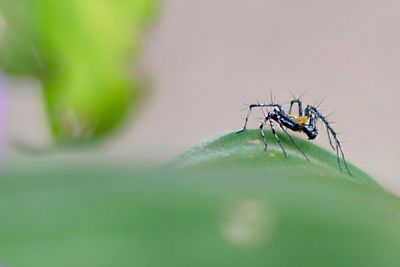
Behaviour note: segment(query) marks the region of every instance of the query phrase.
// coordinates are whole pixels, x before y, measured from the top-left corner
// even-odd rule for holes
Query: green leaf
[[[230,133],[213,139],[191,149],[183,154],[174,161],[172,165],[179,166],[184,166],[197,169],[208,169],[213,168],[237,170],[250,169],[251,172],[261,172],[264,176],[278,177],[287,176],[285,177],[297,176],[341,179],[350,180],[359,183],[368,184],[379,187],[377,183],[367,174],[348,162],[347,163],[352,174],[352,177],[347,173],[342,158],[340,161],[343,172],[339,168],[336,155],[320,147],[315,145],[310,141],[295,137],[292,137],[305,153],[310,160],[308,162],[293,142],[285,135],[281,133],[278,134],[283,146],[289,155],[286,159],[276,140],[270,131],[265,131],[268,144],[268,149],[264,152],[264,143],[258,130],[248,130],[241,133]]]
[[[54,266],[122,266],[272,266],[276,267],[335,266],[399,266],[400,228],[400,203],[397,198],[377,188],[341,179],[324,179],[312,176],[264,175],[260,172],[248,173],[219,171],[199,171],[187,170],[179,172],[164,170],[140,172],[125,167],[100,164],[79,167],[71,163],[64,166],[21,168],[7,172],[0,177],[0,262],[10,267],[27,266],[33,267]]]
[[[289,154],[286,159],[272,138],[267,138],[271,148],[265,153],[258,131],[248,131],[241,134],[231,133],[192,149],[174,162],[174,168],[140,171],[110,164],[60,163],[49,165],[47,159],[33,167],[9,166],[0,178],[0,237],[0,262],[10,266],[178,266],[272,266],[276,267],[337,266],[392,267],[400,265],[399,249],[400,243],[400,200],[381,189],[370,177],[350,164],[353,177],[338,171],[335,155],[316,146],[306,140],[296,139],[312,161],[308,163],[284,135],[280,137]]]
[[[132,108],[138,103],[142,88],[135,70],[130,67],[137,57],[145,24],[150,20],[157,7],[158,0],[122,0],[118,1],[96,0],[74,0],[64,1],[42,0],[30,0],[18,1],[2,0],[0,4],[0,10],[4,15],[6,23],[6,32],[0,48],[0,62],[9,73],[34,75],[43,82],[45,100],[53,132],[58,141],[85,141],[106,135],[118,126]]]

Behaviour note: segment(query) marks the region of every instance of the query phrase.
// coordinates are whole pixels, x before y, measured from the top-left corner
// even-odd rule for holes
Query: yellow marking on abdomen
[[[308,122],[309,118],[308,116],[300,116],[295,118],[295,122],[299,124],[304,125]]]

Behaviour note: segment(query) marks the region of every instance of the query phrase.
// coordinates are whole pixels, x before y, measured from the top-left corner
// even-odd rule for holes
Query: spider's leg
[[[288,113],[288,114],[292,114],[292,109],[293,105],[295,102],[295,100],[291,100],[290,103],[290,107]]]
[[[345,156],[341,146],[341,142],[339,140],[337,136],[337,134],[331,126],[331,125],[325,116],[324,116],[318,111],[316,111],[317,116],[320,118],[327,128],[327,131],[331,134],[336,145],[336,152],[338,163],[340,170],[342,170],[342,168],[340,162],[340,157],[342,158],[344,166],[347,172],[351,177],[352,175],[352,174],[349,169],[347,164]]]
[[[299,116],[303,116],[303,109],[302,102],[300,98],[292,100],[291,99],[290,104],[289,113],[287,114],[291,114],[293,105],[296,103],[297,103],[298,107],[298,114]]]
[[[298,98],[298,103],[297,101],[298,107],[299,116],[303,116],[303,109],[302,102],[300,98]]]
[[[328,127],[326,127],[327,131],[328,138],[330,145],[334,151],[336,151],[335,147],[333,145],[331,135]]]
[[[282,145],[280,140],[276,133],[272,120],[269,118],[268,118],[270,125],[271,130],[277,141],[285,156],[286,157],[288,156],[283,146]]]
[[[236,133],[240,133],[246,130],[248,121],[252,108],[249,106],[248,112],[246,116],[244,125],[242,129],[236,132]]]
[[[264,127],[267,121],[267,118],[265,118],[263,122],[261,124],[259,128],[260,129],[261,135],[263,139],[265,145],[264,150],[264,151],[267,150],[268,146],[268,145],[265,134],[263,127]]]
[[[349,169],[347,165],[347,164],[344,153],[342,149],[339,141],[337,141],[338,147],[340,151],[343,161],[345,167],[349,175],[352,176],[352,174]]]
[[[281,123],[282,122],[278,122],[280,127],[283,131],[295,145],[305,158],[308,161],[310,161],[306,154],[304,152],[298,144],[287,131]]]
[[[341,172],[343,171],[340,163],[340,159],[338,145],[336,142],[336,150],[335,148],[336,152],[338,166]]]
[[[352,174],[349,169],[347,164],[345,156],[341,146],[341,144],[338,138],[337,139],[337,135],[331,127],[329,126],[328,129],[332,135],[334,140],[335,140],[336,146],[336,152],[338,160],[339,168],[341,169],[340,159],[340,155],[342,157],[343,163],[346,170],[349,175],[352,176]],[[329,125],[329,123],[327,124]]]
[[[278,105],[274,104],[251,104],[250,106],[249,104],[248,111],[247,116],[246,116],[244,125],[242,129],[236,132],[236,133],[240,133],[246,130],[248,122],[251,112],[253,108],[259,108],[270,107],[274,107]]]

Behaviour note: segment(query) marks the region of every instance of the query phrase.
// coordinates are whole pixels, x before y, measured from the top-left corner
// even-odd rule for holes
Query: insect
[[[352,176],[347,164],[346,159],[336,132],[335,132],[327,118],[314,105],[307,105],[303,111],[303,104],[300,97],[290,101],[290,107],[287,114],[281,104],[269,103],[263,104],[259,103],[255,104],[250,104],[248,107],[248,111],[243,128],[236,133],[240,133],[246,130],[251,111],[256,108],[261,108],[264,113],[265,117],[259,127],[259,129],[265,145],[265,150],[269,147],[266,138],[264,130],[265,125],[269,124],[271,131],[285,156],[287,158],[287,153],[280,140],[277,134],[273,123],[276,122],[282,130],[295,145],[308,162],[310,160],[295,140],[291,136],[286,129],[289,129],[295,132],[300,132],[305,134],[308,138],[310,140],[316,139],[319,133],[317,126],[317,123],[320,119],[326,128],[329,141],[331,147],[336,152],[337,162],[340,170],[343,171],[341,160],[342,158],[344,167],[349,175]],[[295,103],[297,104],[298,110],[298,116],[292,114],[292,109]],[[273,110],[266,113],[264,112],[264,108],[272,108]]]

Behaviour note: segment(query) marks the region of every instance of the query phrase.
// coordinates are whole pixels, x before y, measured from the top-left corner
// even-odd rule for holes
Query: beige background
[[[400,2],[384,0],[334,1],[255,0],[249,1],[227,0],[171,0],[166,2],[158,20],[147,38],[141,68],[153,81],[154,92],[138,118],[129,122],[125,129],[101,147],[80,153],[80,157],[96,156],[107,157],[126,162],[144,162],[148,160],[155,162],[164,162],[203,140],[218,134],[240,128],[245,114],[242,103],[265,101],[271,89],[279,101],[286,102],[290,99],[289,89],[298,95],[306,90],[304,101],[311,104],[326,97],[322,107],[327,113],[337,110],[333,117],[335,125],[345,141],[344,148],[348,158],[375,177],[389,190],[400,193],[400,147],[399,134],[400,126],[397,106],[400,99]],[[21,140],[40,147],[48,144],[48,135],[40,100],[40,85],[24,80],[9,79],[8,93],[9,125],[9,140]],[[326,138],[322,137],[317,141],[327,148]],[[15,158],[18,153],[12,148],[9,154]]]

